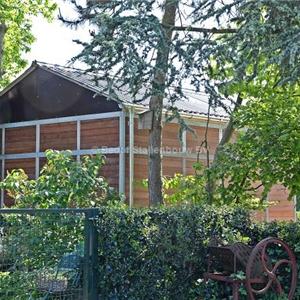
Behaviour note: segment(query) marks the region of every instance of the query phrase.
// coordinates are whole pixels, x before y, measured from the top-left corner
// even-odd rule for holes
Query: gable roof
[[[14,87],[15,85],[21,81],[37,68],[40,68],[79,85],[91,91],[104,96],[108,96],[105,90],[108,81],[96,79],[95,73],[88,73],[84,70],[39,62],[34,62],[29,69],[28,69],[19,77],[0,93],[0,97]],[[180,112],[193,115],[206,116],[208,115],[208,97],[203,93],[197,93],[189,89],[185,89],[184,92],[187,98],[187,99],[176,101],[176,107]],[[138,102],[133,101],[125,86],[122,87],[117,90],[118,100],[123,106],[132,105],[139,106],[142,108],[147,109],[149,105],[149,97],[143,100]],[[227,119],[228,115],[224,109],[219,108],[217,109],[211,109],[210,116],[214,118]],[[141,90],[136,97],[139,99],[144,95],[145,90]],[[167,98],[164,102],[165,106],[169,106]]]

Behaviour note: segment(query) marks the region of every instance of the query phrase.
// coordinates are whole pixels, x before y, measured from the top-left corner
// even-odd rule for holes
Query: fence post
[[[99,215],[99,209],[88,209],[85,214],[85,229],[84,227],[85,235],[84,263],[83,293],[83,299],[88,300],[97,300],[98,298],[97,284],[98,280],[97,278],[98,272],[98,237],[97,230],[95,224],[95,220]]]

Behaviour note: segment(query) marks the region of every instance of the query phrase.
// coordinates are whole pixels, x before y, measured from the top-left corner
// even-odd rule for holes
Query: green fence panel
[[[0,209],[0,299],[12,300],[39,299],[94,300],[98,299],[97,292],[97,255],[98,247],[95,220],[99,215],[98,209]]]

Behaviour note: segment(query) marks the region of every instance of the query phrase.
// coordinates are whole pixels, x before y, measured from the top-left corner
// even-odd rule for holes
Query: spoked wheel
[[[282,285],[279,279],[278,272],[280,267],[285,266],[289,268],[290,272],[290,284],[288,292],[288,299],[292,300],[294,296],[297,283],[297,265],[295,256],[287,244],[280,239],[269,237],[258,243],[252,251],[247,264],[246,271],[246,284],[249,300],[255,300],[255,296],[264,294],[268,292],[271,287],[279,294],[283,294],[284,292]],[[275,263],[270,258],[268,254],[268,249],[275,247],[280,249],[282,254],[284,254],[284,258],[280,259],[280,257]]]

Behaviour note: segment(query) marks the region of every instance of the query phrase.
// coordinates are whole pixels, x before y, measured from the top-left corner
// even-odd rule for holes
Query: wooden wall
[[[15,168],[23,168],[28,174],[31,179],[36,177],[36,162],[40,170],[46,159],[42,157],[37,158],[36,150],[40,156],[46,149],[67,150],[87,150],[103,148],[118,148],[120,143],[119,136],[119,117],[107,119],[89,120],[80,121],[80,144],[77,140],[77,133],[78,125],[76,121],[60,123],[40,125],[39,145],[36,144],[36,126],[30,126],[5,129],[5,155],[10,155],[10,158],[6,158],[2,166],[3,175]],[[206,165],[206,151],[202,145],[206,131],[204,127],[192,125],[193,133],[187,132],[184,138],[187,152],[185,154],[181,153],[183,145],[179,139],[179,126],[172,123],[164,125],[163,132],[163,176],[173,176],[177,173],[194,174],[193,165],[196,161],[197,154],[199,154],[201,162]],[[149,206],[148,191],[141,184],[142,180],[146,179],[148,174],[148,160],[146,152],[148,144],[148,130],[139,130],[135,119],[134,138],[135,142],[134,169],[134,206],[139,207]],[[289,194],[282,186],[276,185],[269,194],[269,201],[273,203],[265,212],[255,213],[255,219],[266,220],[282,219],[287,220],[295,218],[294,202],[287,200]],[[109,183],[117,189],[119,185],[119,153],[106,154],[107,161],[102,171],[102,175],[108,179]],[[220,129],[213,125],[214,128],[209,128],[207,132],[208,145],[211,162],[220,138]],[[126,154],[125,173],[125,190],[127,197],[129,194],[129,155]],[[128,118],[126,124],[126,145],[128,146],[129,141]],[[30,154],[28,158],[11,158],[11,155]]]
[[[191,127],[195,133],[187,132],[186,139],[187,156],[178,154],[172,157],[167,152],[163,157],[163,176],[174,176],[174,174],[179,173],[190,175],[194,174],[193,164],[196,162],[196,156],[199,151],[200,156],[200,160],[205,166],[207,163],[206,154],[206,150],[202,144],[205,137],[205,127],[192,125]],[[266,211],[260,212],[254,212],[253,215],[256,220],[266,220],[271,221],[276,219],[285,220],[295,220],[295,205],[293,201],[288,200],[288,191],[280,185],[274,186],[269,194],[270,207]],[[148,162],[147,155],[143,154],[135,154],[134,159],[135,162],[134,167],[135,180],[134,187],[134,204],[136,207],[147,206],[149,205],[148,193],[147,189],[141,186],[141,181],[147,178],[148,168]],[[175,152],[179,153],[182,148],[178,137],[179,129],[177,124],[166,124],[163,129],[163,149],[167,151]],[[221,131],[217,128],[209,128],[207,132],[208,148],[211,162],[221,136]],[[135,121],[135,151],[146,149],[148,144],[148,130],[139,130]],[[128,182],[125,189],[128,196],[129,191]],[[127,165],[126,169],[128,170],[129,165],[127,156]]]
[[[23,159],[9,160],[5,161],[5,174],[6,174],[14,169],[23,169],[26,173],[28,175],[29,179],[34,179],[35,177],[35,159],[29,158],[31,159]],[[6,194],[4,194],[4,203],[6,206],[10,206],[13,204],[13,200]]]
[[[6,173],[14,169],[24,169],[30,179],[36,178],[36,174],[42,167],[45,163],[46,159],[42,156],[47,149],[62,150],[96,150],[100,148],[107,148],[118,147],[119,143],[119,118],[82,121],[80,123],[80,144],[77,140],[77,121],[58,123],[40,125],[39,131],[37,131],[36,126],[31,126],[11,128],[6,128],[5,131],[4,155],[9,155],[1,160],[2,170],[2,178]],[[118,189],[119,183],[119,154],[106,154],[106,163],[100,174],[109,180],[110,185]],[[5,204],[9,205],[13,202],[4,194],[4,200]],[[40,144],[36,143],[36,133],[39,132],[39,136]],[[1,150],[2,148],[2,132],[0,129],[1,135]],[[21,154],[27,156],[25,158],[17,156]]]
[[[163,130],[163,140],[162,144],[164,153],[162,161],[162,167],[163,175],[166,176],[172,177],[177,173],[190,174],[194,174],[193,165],[196,161],[197,152],[200,151],[200,157],[202,162],[206,165],[206,160],[203,159],[206,155],[204,149],[200,149],[201,142],[203,141],[205,130],[203,127],[191,126],[195,133],[186,133],[186,139],[187,157],[181,153],[183,145],[180,141],[179,136],[179,124],[169,123],[164,125]],[[148,158],[146,154],[135,154],[134,159],[134,172],[135,176],[134,189],[134,205],[138,207],[149,205],[148,193],[147,189],[141,186],[141,181],[147,178],[148,168]],[[136,120],[134,129],[135,133],[134,139],[135,151],[138,153],[147,149],[148,141],[148,130],[144,130],[138,129],[137,122]],[[208,139],[211,155],[213,155],[219,140],[219,129],[215,128],[208,128]],[[129,188],[127,182],[126,190],[128,195]]]
[[[81,122],[81,149],[95,149],[103,147],[119,147],[119,120],[116,118],[112,119],[85,121]]]
[[[267,213],[268,215],[268,221],[272,221],[277,219],[284,220],[292,220],[296,218],[295,213],[295,204],[293,200],[288,200],[288,195],[289,197],[288,191],[286,188],[279,184],[275,186],[274,185],[269,194],[269,201],[272,203],[268,209]]]
[[[28,127],[14,128],[10,128],[6,129],[5,136],[5,154],[13,154],[28,153],[35,152],[35,148],[36,146],[35,141],[36,135],[35,128],[34,126],[30,126]]]
[[[40,149],[42,153],[48,149],[63,150],[75,150],[77,145],[76,138],[77,138],[76,129],[77,129],[76,122],[70,122],[66,123],[54,124],[42,125],[40,128]]]

